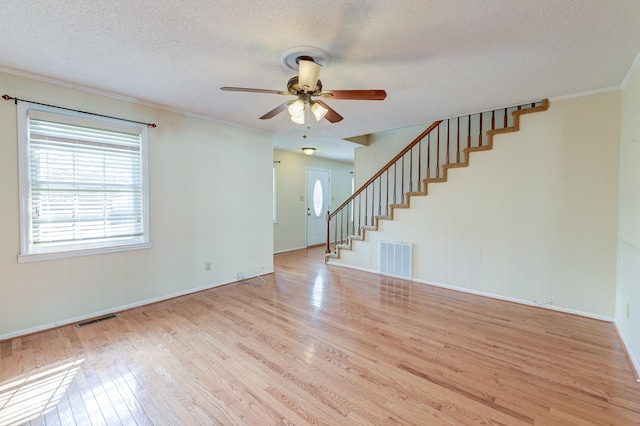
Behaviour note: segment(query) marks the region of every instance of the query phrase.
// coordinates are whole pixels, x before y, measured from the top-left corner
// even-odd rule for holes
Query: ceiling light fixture
[[[301,150],[307,155],[313,155],[316,149],[312,147],[305,147]]]

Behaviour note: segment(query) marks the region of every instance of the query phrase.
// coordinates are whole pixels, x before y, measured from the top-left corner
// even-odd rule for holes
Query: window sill
[[[51,260],[67,258],[83,256],[95,255],[111,253],[126,251],[146,249],[151,248],[151,242],[145,243],[133,244],[117,246],[79,249],[64,251],[60,251],[45,253],[19,254],[17,258],[18,263],[26,263],[30,262]]]

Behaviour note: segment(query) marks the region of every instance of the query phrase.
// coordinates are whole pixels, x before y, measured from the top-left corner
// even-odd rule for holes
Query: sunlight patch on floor
[[[21,424],[39,417],[55,407],[66,392],[67,388],[73,381],[84,359],[80,359],[59,366],[35,370],[23,378],[0,385],[0,426],[12,424]]]

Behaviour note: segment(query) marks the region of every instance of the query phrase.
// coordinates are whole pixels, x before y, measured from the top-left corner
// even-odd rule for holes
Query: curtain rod
[[[62,109],[74,112],[82,113],[97,116],[131,122],[133,123],[145,125],[154,128],[158,126],[154,123],[147,123],[133,120],[129,120],[111,116],[78,110],[64,107],[27,100],[9,96],[6,94],[1,97],[5,100],[13,100],[16,105],[18,101],[28,102],[34,104],[51,107]]]

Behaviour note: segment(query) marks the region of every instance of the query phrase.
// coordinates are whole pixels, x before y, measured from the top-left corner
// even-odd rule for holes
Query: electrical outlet
[[[211,262],[206,262],[205,265],[205,271],[210,271],[211,269]]]

